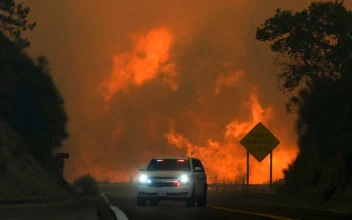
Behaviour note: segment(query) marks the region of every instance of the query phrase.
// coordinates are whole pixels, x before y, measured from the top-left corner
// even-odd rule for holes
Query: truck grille
[[[178,187],[179,185],[179,183],[177,182],[152,182],[147,185],[150,187]]]
[[[167,177],[153,176],[155,177],[151,176],[153,177],[149,177],[149,179],[154,180],[164,179],[165,180],[178,180],[178,177],[173,176],[171,177]]]
[[[157,193],[153,193],[143,192],[139,192],[139,195],[142,196],[157,196]]]
[[[181,192],[177,193],[167,193],[167,196],[187,196],[188,194],[188,192]]]

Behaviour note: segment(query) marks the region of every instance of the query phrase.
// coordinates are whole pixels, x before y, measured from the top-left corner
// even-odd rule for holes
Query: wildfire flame
[[[117,55],[113,57],[113,72],[111,76],[99,85],[99,91],[104,97],[105,101],[110,101],[115,94],[119,92],[128,92],[132,85],[141,86],[146,82],[157,77],[158,74],[162,75],[162,81],[168,84],[172,90],[177,90],[178,86],[174,78],[177,76],[175,63],[169,61],[170,55],[170,49],[174,40],[171,29],[167,28],[157,28],[150,31],[145,35],[132,34],[130,37],[133,43],[133,50]]]
[[[274,112],[272,107],[263,109],[259,101],[259,87],[251,85],[252,90],[248,94],[247,102],[243,102],[244,107],[250,112],[250,120],[235,118],[227,124],[222,141],[216,141],[208,138],[205,145],[201,146],[191,142],[189,138],[177,131],[170,122],[169,130],[160,131],[154,128],[156,120],[163,120],[156,117],[145,121],[150,128],[148,132],[152,131],[151,135],[156,138],[166,138],[169,145],[186,152],[188,156],[200,158],[205,166],[210,183],[217,182],[241,182],[246,173],[246,149],[238,142],[260,121],[271,129],[271,123],[274,118]],[[109,102],[114,96],[120,92],[128,93],[133,87],[140,87],[151,80],[155,80],[160,77],[160,82],[165,83],[174,91],[178,89],[176,65],[171,59],[170,50],[175,38],[169,28],[155,28],[145,34],[131,35],[133,46],[131,51],[122,53],[113,57],[113,70],[111,76],[99,85],[99,90],[105,101]],[[297,147],[290,145],[282,130],[273,134],[282,142],[273,152],[273,180],[284,177],[282,171],[297,155]],[[95,160],[96,165],[90,172],[98,179],[104,179],[112,181],[128,181],[129,177],[136,168],[126,171],[113,171],[113,164],[100,164]],[[245,74],[244,70],[229,71],[225,74],[221,74],[214,82],[211,93],[215,96],[220,95],[222,88],[237,85]],[[269,156],[259,164],[254,158],[250,156],[250,183],[265,183],[269,181]],[[189,113],[194,123],[203,131],[218,126],[215,121],[206,122],[196,117],[197,113],[189,109]],[[114,141],[118,142],[119,138],[125,134],[124,128],[128,121],[118,125],[112,133]],[[206,103],[206,98],[202,93],[202,88],[197,88],[199,104]],[[96,155],[87,153],[82,160],[93,162]],[[150,159],[147,151],[140,151],[138,158]],[[226,66],[232,66],[229,62]],[[170,118],[171,123],[175,119]]]
[[[253,91],[249,98],[250,102],[251,120],[242,122],[237,119],[228,124],[222,143],[216,142],[210,139],[207,141],[208,145],[204,146],[198,146],[192,143],[185,137],[181,134],[177,133],[171,125],[169,132],[165,136],[167,139],[169,144],[181,149],[186,148],[187,152],[187,155],[199,158],[203,161],[209,179],[209,183],[218,182],[224,182],[228,183],[237,181],[239,183],[246,174],[246,149],[238,143],[259,121],[265,123],[271,121],[272,112],[272,108],[270,107],[264,110],[259,103],[257,95]],[[273,153],[273,176],[274,180],[283,177],[282,169],[286,168],[288,163],[296,156],[295,150],[288,150],[291,149],[281,145],[276,148]],[[270,163],[269,158],[264,159],[261,163],[256,162],[254,158],[250,156],[250,183],[266,183],[269,179],[269,167]],[[280,135],[276,135],[280,138]],[[284,152],[283,148],[286,148]]]
[[[228,75],[222,74],[221,73],[216,82],[216,85],[214,93],[217,95],[220,93],[221,87],[228,87],[233,85],[238,82],[243,75],[244,75],[244,71],[242,70],[238,70],[240,71],[232,71],[227,74]]]

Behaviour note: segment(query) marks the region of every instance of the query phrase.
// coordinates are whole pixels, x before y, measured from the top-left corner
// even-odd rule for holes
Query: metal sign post
[[[272,164],[273,156],[273,152],[271,152],[270,155],[270,191],[272,191]]]
[[[249,152],[247,149],[247,181],[246,186],[247,184],[247,190],[249,187],[249,168],[250,170],[249,165]]]
[[[260,162],[264,159],[270,154],[270,190],[272,190],[272,153],[274,149],[278,146],[280,142],[264,125],[260,122],[240,141],[240,142],[242,146],[244,146],[247,150],[247,189],[249,186],[249,154],[250,154],[259,162]]]

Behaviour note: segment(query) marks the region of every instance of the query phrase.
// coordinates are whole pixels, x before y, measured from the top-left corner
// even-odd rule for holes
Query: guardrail
[[[252,184],[247,187],[247,185],[239,184],[219,184],[215,183],[217,184],[208,184],[208,191],[212,191],[219,192],[224,191],[222,192],[231,191],[237,191],[246,190],[262,192],[266,192],[270,191],[270,186],[268,185]]]
[[[229,192],[244,191],[242,190],[249,191],[263,193],[270,193],[270,185],[268,184],[250,184],[247,188],[247,185],[239,184],[231,184],[215,183],[211,183],[213,184],[208,184],[208,191],[213,192]],[[99,188],[112,187],[131,187],[135,186],[135,183],[131,183],[126,182],[122,183],[98,183]]]
[[[222,192],[229,191],[238,191],[243,189],[243,185],[241,184],[208,184],[208,191],[215,192],[224,191]]]

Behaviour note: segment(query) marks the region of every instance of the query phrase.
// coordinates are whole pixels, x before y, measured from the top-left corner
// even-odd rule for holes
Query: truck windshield
[[[153,159],[148,165],[146,170],[149,171],[157,171],[170,170],[174,170],[191,171],[190,162],[188,159],[183,160],[179,159]]]

